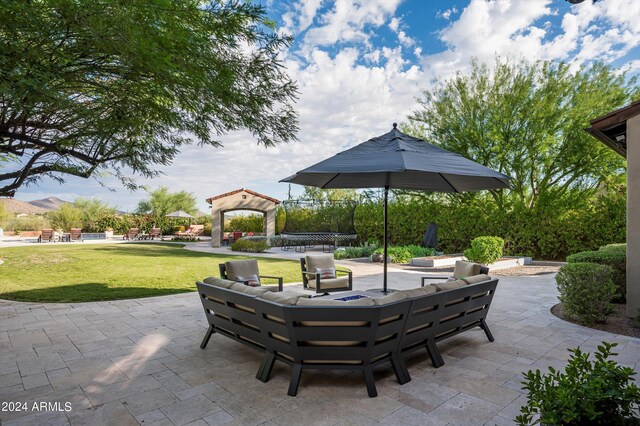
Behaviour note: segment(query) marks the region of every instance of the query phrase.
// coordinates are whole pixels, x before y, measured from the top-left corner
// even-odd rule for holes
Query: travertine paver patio
[[[214,335],[205,351],[198,348],[206,325],[200,302],[195,293],[136,300],[75,304],[37,304],[0,301],[0,401],[27,403],[28,411],[0,412],[1,424],[63,425],[67,424],[154,425],[283,424],[405,424],[428,425],[463,424],[510,424],[524,401],[520,388],[521,372],[533,368],[561,367],[567,358],[566,348],[579,345],[590,352],[603,340],[620,342],[618,361],[637,369],[640,357],[640,339],[617,336],[569,324],[552,316],[548,309],[557,301],[553,275],[532,277],[503,277],[487,320],[497,341],[489,343],[481,330],[471,331],[440,344],[446,364],[437,370],[431,366],[426,351],[416,352],[407,362],[413,380],[403,386],[396,383],[390,366],[375,369],[379,397],[369,399],[360,374],[345,372],[304,372],[297,398],[286,396],[290,368],[276,362],[271,382],[264,384],[254,378],[261,358],[259,353],[221,336]],[[354,264],[357,289],[380,286],[380,267]],[[409,272],[391,271],[389,284],[394,288],[409,288],[419,285],[418,275]],[[71,403],[71,411],[31,411],[33,402]]]

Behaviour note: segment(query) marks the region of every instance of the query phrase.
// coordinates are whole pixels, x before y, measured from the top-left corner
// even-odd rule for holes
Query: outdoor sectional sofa
[[[264,382],[269,380],[276,359],[293,367],[288,394],[296,396],[302,369],[344,369],[362,371],[370,398],[377,396],[372,367],[389,362],[400,385],[409,382],[411,378],[403,359],[405,353],[425,347],[435,368],[445,364],[436,343],[447,338],[475,327],[482,328],[491,342],[493,338],[485,321],[498,281],[486,275],[479,275],[465,279],[396,292],[377,298],[365,298],[344,302],[320,298],[309,298],[307,293],[291,290],[276,292],[277,287],[250,287],[243,284],[212,277],[196,283],[209,326],[200,347],[204,349],[213,333],[219,333],[264,353],[256,378]]]

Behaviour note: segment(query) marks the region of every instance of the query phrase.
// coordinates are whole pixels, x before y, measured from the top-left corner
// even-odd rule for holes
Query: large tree
[[[0,169],[0,196],[13,195],[18,188],[47,176],[62,182],[66,175],[86,177],[111,173],[129,187],[137,186],[130,175],[155,176],[159,165],[168,165],[182,146],[195,141],[201,145],[220,146],[220,136],[230,131],[245,129],[251,132],[259,143],[268,146],[293,139],[297,130],[297,116],[292,107],[298,89],[283,70],[278,54],[291,40],[277,33],[261,5],[241,0],[8,0],[0,2]]]
[[[592,119],[624,105],[637,97],[639,93],[635,78],[627,78],[624,73],[601,64],[584,67],[575,72],[566,64],[549,62],[519,63],[498,60],[493,68],[474,63],[471,72],[440,83],[430,90],[424,90],[420,100],[421,108],[410,115],[407,131],[430,142],[479,162],[512,177],[512,190],[507,192],[509,200],[531,209],[541,199],[546,201],[569,197],[579,198],[587,195],[601,184],[623,170],[624,162],[619,156],[584,131]],[[491,193],[499,204],[505,204],[504,191],[495,191]]]
[[[167,187],[161,187],[156,190],[151,192],[149,198],[144,200],[140,201],[137,208],[137,212],[143,214],[151,214],[159,217],[175,211],[181,210],[193,215],[197,215],[197,202],[194,195],[185,191],[174,192],[170,192]]]

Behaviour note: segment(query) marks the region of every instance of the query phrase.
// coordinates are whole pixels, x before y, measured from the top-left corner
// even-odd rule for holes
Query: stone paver
[[[26,402],[28,411],[0,412],[1,425],[133,424],[156,425],[300,425],[416,424],[421,425],[512,424],[525,398],[521,389],[522,372],[533,368],[562,367],[568,356],[566,348],[579,345],[591,352],[602,340],[618,342],[619,361],[637,370],[640,357],[640,339],[618,336],[570,324],[553,317],[548,310],[558,301],[553,276],[502,277],[487,321],[497,341],[489,343],[481,330],[473,330],[439,344],[446,364],[434,370],[425,351],[415,351],[406,359],[413,381],[399,386],[390,367],[382,366],[375,370],[379,398],[369,399],[361,375],[343,371],[304,371],[297,398],[286,396],[291,368],[276,362],[271,381],[265,384],[254,378],[262,355],[221,335],[214,335],[205,351],[198,347],[207,325],[196,293],[123,301],[70,304],[43,304],[0,301],[0,402]],[[356,289],[380,288],[382,265],[339,262],[353,269]],[[390,288],[418,287],[420,273],[390,269]],[[59,403],[43,411],[31,410],[33,403]],[[197,250],[212,252],[204,243],[192,247]],[[65,401],[71,404],[71,411],[64,411]]]

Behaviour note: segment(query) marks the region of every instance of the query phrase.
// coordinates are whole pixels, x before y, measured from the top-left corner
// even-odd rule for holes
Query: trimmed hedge
[[[598,322],[605,322],[607,315],[612,312],[611,299],[616,296],[616,287],[611,278],[614,270],[610,266],[592,263],[568,263],[560,268],[556,278],[560,301],[565,314],[583,324],[588,325]]]
[[[577,263],[590,263],[610,266],[612,269],[612,278],[617,290],[617,294],[613,301],[617,303],[624,303],[626,299],[626,253],[619,245],[604,246],[600,250],[594,251],[588,251],[576,253],[567,257],[568,264]]]
[[[389,231],[390,245],[420,244],[429,222],[435,222],[438,226],[438,250],[448,253],[460,253],[470,246],[468,242],[481,235],[496,235],[505,240],[504,255],[522,255],[544,260],[563,260],[570,254],[586,250],[594,250],[601,246],[626,240],[626,194],[622,192],[610,192],[592,199],[587,197],[578,204],[569,205],[560,200],[550,200],[544,203],[540,202],[532,209],[514,202],[501,209],[490,196],[467,199],[459,198],[452,201],[433,197],[393,199],[389,205]],[[355,209],[354,222],[360,243],[372,239],[382,241],[383,227],[382,202],[366,201]]]
[[[234,251],[250,252],[255,253],[260,253],[266,251],[270,248],[269,244],[265,241],[255,241],[245,240],[244,238],[233,242],[231,245],[231,250]]]

